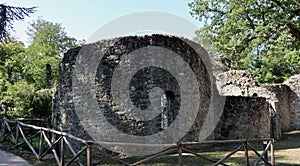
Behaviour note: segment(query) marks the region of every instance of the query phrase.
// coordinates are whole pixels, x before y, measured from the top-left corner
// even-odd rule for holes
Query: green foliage
[[[32,85],[23,80],[16,82],[13,84],[8,84],[7,86],[8,88],[6,92],[6,103],[7,101],[10,107],[9,116],[14,117],[30,117],[30,113],[32,109],[32,105],[31,105],[33,97],[34,97],[35,87]]]
[[[51,115],[52,99],[52,93],[53,95],[52,89],[43,89],[35,92],[31,105],[32,105],[31,113],[31,117],[32,116],[36,118],[40,118],[51,119]]]
[[[58,66],[64,52],[71,48],[78,46],[78,41],[74,38],[68,36],[60,24],[56,24],[44,20],[38,19],[37,21],[33,22],[27,32],[30,37],[31,41],[31,45],[27,49],[27,55],[31,55],[25,60],[26,64],[24,69],[27,73],[26,78],[30,81],[35,84],[38,89],[47,88],[53,87],[56,82],[58,74]],[[51,73],[51,77],[47,76],[46,66],[48,66],[48,70],[52,71],[47,73]]]
[[[24,76],[27,81],[34,84],[38,89],[49,88],[54,86],[55,85],[58,73],[58,65],[60,61],[61,57],[59,56],[51,56],[53,57],[39,55],[35,53],[37,52],[33,52],[28,48],[26,52],[28,56],[28,57],[21,62],[24,63],[23,71],[26,72]],[[51,74],[53,77],[49,80],[50,84],[50,85],[46,83],[46,75],[47,71],[46,70],[46,66],[48,63],[51,67]]]
[[[21,62],[25,55],[24,56],[25,51],[24,44],[20,42],[14,41],[10,43],[1,43],[0,46],[1,57],[0,58],[0,78],[5,80],[11,83],[20,79],[22,79],[22,67]]]
[[[200,21],[204,21],[206,25],[197,32],[197,40],[205,46],[203,47],[208,47],[208,51],[216,57],[226,58],[231,60],[231,69],[237,69],[248,70],[254,75],[255,79],[262,83],[279,83],[293,74],[300,73],[299,64],[300,34],[300,2],[293,0],[256,0],[252,1],[248,0],[241,1],[233,0],[195,0],[188,5],[191,9],[191,14]]]
[[[38,118],[49,118],[51,115],[52,90],[53,89],[44,89],[36,91],[36,89],[33,84],[30,84],[24,80],[20,80],[22,81],[15,82],[14,84],[7,83],[7,90],[5,91],[4,98],[5,99],[1,101],[7,103],[10,109],[9,108],[8,115],[10,117],[20,117],[27,118],[25,117]]]
[[[29,47],[30,50],[40,55],[44,56],[48,56],[52,57],[57,56],[62,56],[62,54],[71,48],[75,47],[78,43],[78,41],[74,38],[68,36],[60,24],[49,22],[45,20],[39,19],[34,22],[31,25],[27,32],[31,40],[31,44]]]
[[[11,40],[7,43],[0,43],[0,91],[1,89],[0,98],[0,114],[4,112],[4,104],[9,106],[8,116],[12,117],[24,117],[45,118],[49,118],[51,114],[52,98],[53,89],[56,84],[58,73],[58,66],[61,60],[61,56],[67,49],[79,46],[78,45],[78,41],[71,37],[67,36],[60,24],[56,24],[40,19],[31,24],[30,28],[28,28],[28,33],[31,39],[31,44],[26,48],[23,43]]]

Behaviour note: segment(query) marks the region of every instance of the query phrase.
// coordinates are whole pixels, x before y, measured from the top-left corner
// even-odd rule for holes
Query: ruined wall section
[[[290,110],[290,114],[291,130],[299,130],[300,128],[300,74],[298,75],[293,76],[283,83],[286,85],[291,89],[288,92],[289,102]]]
[[[258,97],[265,98],[267,103],[272,103],[276,110],[276,123],[277,135],[280,136],[282,130],[286,130],[289,129],[290,122],[285,119],[289,119],[281,116],[282,115],[286,115],[290,109],[284,107],[287,107],[288,103],[281,95],[282,91],[281,85],[275,85],[261,86],[255,81],[250,73],[243,70],[231,70],[226,72],[222,73],[217,76],[217,81],[218,89],[221,95],[228,96],[238,96],[242,98],[245,97]],[[269,113],[271,111],[265,110]],[[282,117],[285,120],[281,120]],[[282,123],[286,123],[282,126]]]
[[[217,139],[257,138],[270,137],[270,118],[269,103],[274,102],[277,113],[276,122],[277,136],[281,136],[281,131],[287,131],[293,129],[300,129],[300,75],[291,78],[283,84],[261,86],[252,78],[251,74],[244,71],[232,70],[217,75],[217,85],[220,95],[227,96],[223,114],[219,123],[214,132],[212,138]],[[72,73],[75,66],[76,58],[81,48],[77,48],[67,51],[59,68],[59,74],[57,90],[54,99],[53,123],[55,128],[72,134],[81,138],[88,139],[92,139],[82,127],[75,110],[74,104],[72,84]],[[108,46],[104,46],[95,44],[95,47],[106,47],[112,49],[112,55],[107,55],[107,62],[112,63],[116,63],[121,59],[117,52],[122,50],[117,47],[110,47],[112,43],[101,43]],[[202,123],[203,115],[198,114],[198,122],[194,124],[188,135],[186,135],[187,140],[196,140]],[[107,86],[101,74],[96,75],[98,80],[98,84]],[[139,43],[136,38],[128,38],[133,45],[132,47],[136,45],[146,43]],[[158,36],[157,41],[170,45],[165,39]],[[97,90],[102,102],[105,96],[101,96],[105,91]],[[206,85],[205,80],[209,81],[209,77],[205,76],[202,87]],[[124,119],[124,124],[130,121]],[[181,52],[188,51],[182,48]],[[129,48],[124,51],[131,52]],[[179,46],[174,46],[174,51]],[[202,93],[208,96],[211,94]],[[122,128],[124,131],[129,128]],[[191,62],[197,61],[195,58]],[[204,74],[198,74],[203,77]],[[105,131],[109,135],[109,131]],[[100,62],[93,62],[98,64]],[[96,117],[91,115],[89,117]],[[110,41],[113,43],[116,41]],[[94,127],[92,124],[90,127]]]
[[[287,131],[296,129],[300,129],[300,102],[299,98],[300,94],[300,75],[293,76],[283,84],[273,84],[259,85],[252,77],[250,73],[245,71],[239,70],[232,70],[222,73],[217,76],[217,81],[218,89],[221,95],[228,96],[233,96],[256,97],[262,97],[267,99],[267,102],[271,103],[275,108],[277,119],[277,128],[283,131]]]
[[[270,121],[268,107],[268,103],[265,98],[232,96],[228,96],[227,95],[223,113],[219,122],[214,132],[214,139],[236,139],[257,138],[268,138],[270,135]]]
[[[202,105],[199,109],[199,113],[189,119],[196,119],[188,133],[193,132],[199,132],[209,106],[210,96],[210,79],[207,71],[202,61],[194,51],[186,44],[185,44],[181,38],[159,35],[141,37],[133,36],[100,41],[89,45],[83,46],[85,49],[76,48],[78,49],[69,50],[65,55],[59,69],[58,86],[54,97],[53,114],[53,123],[55,128],[85,139],[97,138],[97,134],[103,136],[104,141],[114,141],[110,140],[114,134],[112,131],[116,131],[116,128],[121,132],[140,136],[149,135],[161,129],[162,118],[158,116],[143,126],[131,118],[130,109],[122,110],[112,100],[108,94],[110,94],[111,83],[108,78],[113,74],[118,65],[125,68],[124,63],[120,63],[121,59],[133,61],[130,57],[132,52],[141,48],[148,48],[148,46],[159,46],[173,51],[179,55],[186,61],[197,76],[200,97]],[[174,93],[172,102],[177,103],[177,100],[183,100],[180,96],[178,85],[175,85],[176,81],[164,71],[153,67],[146,70],[138,70],[130,83],[130,91],[132,98],[127,100],[133,100],[141,107],[149,103],[147,97],[149,94],[138,89],[142,85],[140,82],[144,83],[148,91],[155,87],[165,88],[167,92],[170,89]],[[96,75],[89,74],[83,75],[75,74],[75,76],[80,76],[77,81],[81,79],[88,80],[92,80],[95,82],[90,82],[96,93],[90,95],[96,95],[97,103],[97,108],[85,103],[80,97],[73,95],[78,92],[88,96],[88,86],[81,89],[75,86],[74,75],[76,69],[80,68],[78,61],[84,56],[94,56],[101,53],[105,54],[100,61],[91,61],[90,64],[82,63],[85,65],[98,66],[95,71]],[[101,125],[104,120],[109,121],[110,124],[115,127],[107,130],[101,129],[96,125]],[[176,115],[168,115],[168,122],[174,121]],[[196,133],[195,136],[189,139],[189,135],[185,136],[188,140],[197,140],[198,137]],[[83,118],[78,114],[78,108],[81,113],[87,115]],[[190,77],[185,75],[185,80],[189,81]],[[106,119],[100,118],[100,113],[104,115]],[[141,57],[139,63],[145,63]],[[95,131],[97,127],[97,132],[90,132],[86,130],[90,130]],[[153,79],[161,77],[161,81]],[[134,71],[124,71],[126,74]],[[174,110],[178,109],[174,103]],[[119,78],[121,81],[127,78]],[[135,95],[140,93],[142,96]],[[187,112],[192,109],[186,109]],[[195,99],[190,99],[191,102]],[[117,82],[121,84],[124,82]]]
[[[227,96],[253,96],[253,93],[251,93],[251,89],[258,86],[258,83],[252,78],[251,74],[242,70],[229,70],[231,71],[224,72],[219,74],[216,79],[217,79],[217,87],[219,91],[220,95]]]
[[[275,84],[273,85],[266,85],[262,86],[262,88],[268,90],[264,94],[269,94],[268,98],[267,99],[272,102],[273,102],[275,108],[277,112],[277,116],[279,116],[278,121],[279,124],[282,132],[291,130],[291,110],[289,102],[289,95],[290,89],[287,85],[281,84]],[[262,96],[263,94],[261,91],[258,91],[259,96]]]
[[[53,100],[52,125],[55,129],[69,133],[71,133],[79,138],[83,138],[88,140],[91,139],[80,124],[79,118],[77,116],[75,112],[73,100],[72,95],[72,72],[75,64],[76,58],[81,48],[79,46],[78,48],[72,49],[65,53],[62,62],[60,63],[59,70],[58,83],[55,94]]]

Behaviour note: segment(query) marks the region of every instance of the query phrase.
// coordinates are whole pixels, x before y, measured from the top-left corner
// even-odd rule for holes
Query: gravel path
[[[20,157],[11,153],[5,152],[7,151],[0,150],[0,166],[5,166],[9,165],[16,166],[31,166],[27,161]]]

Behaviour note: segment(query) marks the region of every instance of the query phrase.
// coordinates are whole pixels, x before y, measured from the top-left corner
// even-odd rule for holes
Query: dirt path
[[[15,166],[19,165],[26,166],[31,166],[27,161],[20,157],[11,153],[5,152],[7,151],[0,150],[0,166],[3,165],[17,165]]]

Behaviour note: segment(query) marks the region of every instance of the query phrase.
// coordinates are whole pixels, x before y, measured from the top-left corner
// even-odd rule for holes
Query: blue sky
[[[136,12],[149,11],[157,11],[166,12],[180,16],[184,18],[199,27],[201,26],[201,23],[193,18],[189,13],[189,9],[187,3],[193,0],[121,0],[72,0],[23,0],[4,0],[0,2],[8,5],[15,6],[29,7],[36,6],[38,7],[36,12],[22,22],[19,21],[14,23],[14,27],[15,31],[14,36],[23,41],[26,42],[26,35],[25,31],[30,22],[39,18],[40,17],[46,20],[62,24],[69,36],[79,39],[87,39],[102,26],[111,21],[119,17]]]

